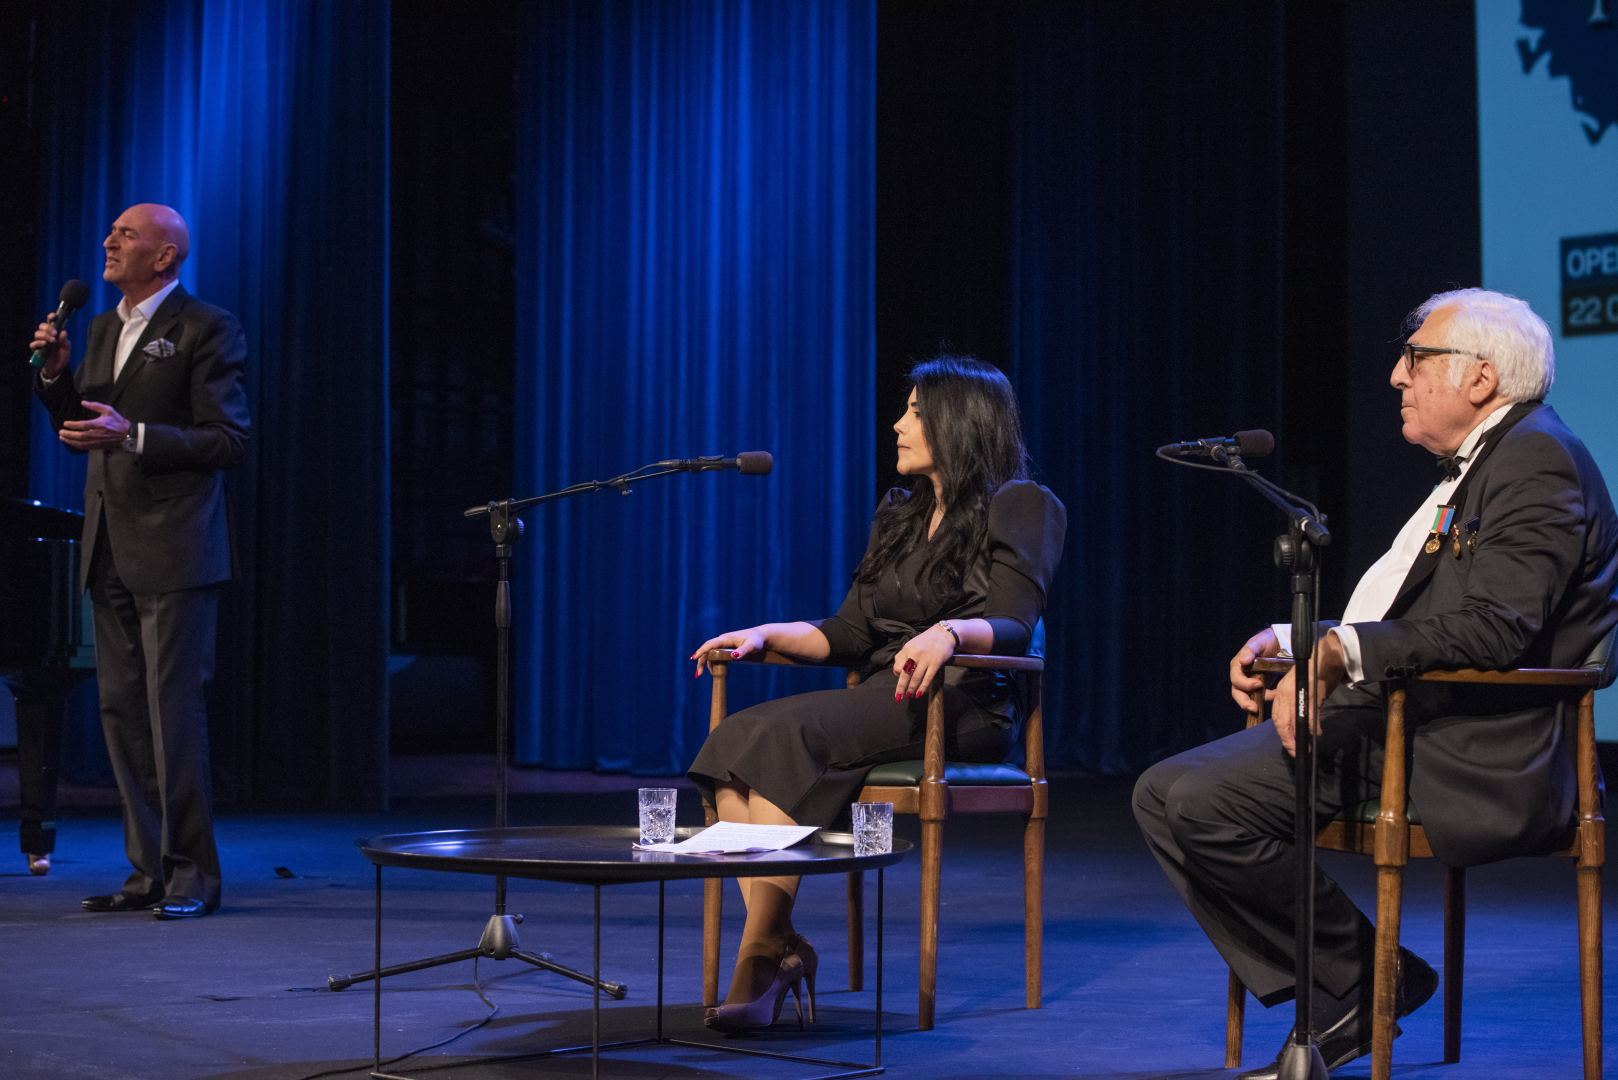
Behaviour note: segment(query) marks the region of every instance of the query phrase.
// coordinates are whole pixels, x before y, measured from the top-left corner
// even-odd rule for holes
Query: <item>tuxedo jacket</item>
[[[1587,449],[1550,407],[1533,401],[1515,406],[1465,476],[1452,532],[1417,560],[1384,620],[1356,625],[1366,680],[1387,680],[1441,668],[1581,667],[1618,621],[1618,519],[1602,476]],[[1462,866],[1547,850],[1566,839],[1576,803],[1573,708],[1560,706],[1542,690],[1411,682],[1406,708],[1412,758],[1408,790],[1436,855],[1449,865]],[[1322,722],[1329,725],[1330,699],[1322,710]]]
[[[84,533],[81,548],[81,584],[86,584],[99,530],[105,527],[121,579],[134,594],[149,595],[216,584],[233,577],[233,556],[222,471],[238,464],[243,457],[250,424],[243,384],[246,353],[245,336],[237,319],[228,312],[197,300],[180,285],[157,308],[115,382],[113,375],[117,343],[122,324],[115,311],[104,312],[91,321],[85,356],[71,379],[61,378],[47,387],[36,378],[36,388],[59,431],[65,421],[93,416],[79,404],[85,399],[110,404],[133,425],[144,422],[144,443],[139,456],[121,448],[91,451],[86,476]]]

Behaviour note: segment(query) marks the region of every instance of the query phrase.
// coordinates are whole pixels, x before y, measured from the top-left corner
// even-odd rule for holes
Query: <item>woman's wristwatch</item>
[[[961,641],[957,632],[948,620],[940,620],[936,625],[940,628],[944,629],[952,638],[954,642],[954,647],[957,652],[961,649]]]

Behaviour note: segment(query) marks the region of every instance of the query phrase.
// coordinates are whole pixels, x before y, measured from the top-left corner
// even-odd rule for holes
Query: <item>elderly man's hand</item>
[[[1263,677],[1251,673],[1251,667],[1255,660],[1280,655],[1280,646],[1273,629],[1267,627],[1247,640],[1230,662],[1229,671],[1232,698],[1248,715],[1259,716],[1262,712],[1257,693],[1263,689],[1265,682]],[[1275,691],[1264,691],[1266,701],[1273,697]]]
[[[82,402],[83,407],[97,414],[94,419],[65,421],[59,433],[59,440],[73,450],[87,451],[95,449],[110,449],[119,446],[130,433],[132,425],[110,405],[87,400]]]
[[[1312,707],[1312,726],[1315,733],[1320,735],[1319,710],[1326,697],[1347,679],[1346,662],[1338,636],[1328,631],[1317,642],[1311,662],[1315,677],[1315,686]],[[1296,666],[1283,677],[1273,692],[1271,720],[1284,747],[1290,755],[1296,755]]]

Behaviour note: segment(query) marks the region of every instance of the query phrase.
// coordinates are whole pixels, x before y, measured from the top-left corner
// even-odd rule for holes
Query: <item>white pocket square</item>
[[[175,344],[165,338],[159,338],[152,341],[143,347],[142,352],[154,359],[160,359],[172,356],[176,350]]]

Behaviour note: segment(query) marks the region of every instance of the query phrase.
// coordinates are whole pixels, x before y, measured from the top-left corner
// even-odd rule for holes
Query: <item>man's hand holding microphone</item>
[[[71,341],[66,332],[66,324],[71,315],[88,300],[88,288],[74,279],[63,286],[57,310],[39,324],[30,345],[32,350],[31,363],[38,369],[43,383],[53,383],[64,375],[71,360]],[[133,426],[109,404],[85,400],[80,405],[95,416],[91,418],[64,422],[58,436],[63,444],[74,450],[112,449],[123,445]]]

